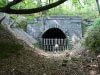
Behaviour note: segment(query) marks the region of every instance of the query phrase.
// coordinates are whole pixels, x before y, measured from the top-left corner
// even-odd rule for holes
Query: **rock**
[[[91,70],[89,71],[90,75],[96,75],[97,73],[95,70]]]
[[[71,51],[70,53],[70,57],[79,56],[77,55],[82,55],[83,52],[84,54],[85,49],[86,48],[80,45],[82,44],[78,43],[77,43]]]

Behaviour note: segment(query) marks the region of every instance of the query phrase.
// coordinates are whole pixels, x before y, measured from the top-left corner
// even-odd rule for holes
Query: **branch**
[[[82,8],[83,8],[85,7],[81,4],[80,0],[78,0],[79,3]]]
[[[16,4],[21,2],[23,0],[13,0],[12,2],[8,3],[9,4],[4,7],[7,8],[8,8],[8,9],[14,5],[16,5]]]
[[[16,10],[18,9],[5,8],[1,8],[0,12],[4,12],[10,14],[30,14],[39,12],[50,9],[59,5],[65,2],[66,1],[68,0],[59,0],[56,2],[52,3],[45,6],[40,7],[36,8],[28,9],[22,9]],[[14,4],[10,5],[8,6],[10,7]],[[14,1],[15,1],[16,0],[14,0]]]

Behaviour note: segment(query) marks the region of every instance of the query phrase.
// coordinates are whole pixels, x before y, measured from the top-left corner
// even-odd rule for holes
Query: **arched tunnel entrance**
[[[46,51],[62,51],[66,50],[67,46],[67,38],[63,31],[58,28],[51,28],[49,29],[45,32],[44,33],[42,36],[42,49]]]

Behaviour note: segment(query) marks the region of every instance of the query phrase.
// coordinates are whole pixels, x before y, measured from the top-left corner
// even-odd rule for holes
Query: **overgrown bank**
[[[5,30],[1,28],[0,29],[0,43],[3,42],[6,44],[0,45],[0,46],[2,49],[2,50],[0,49],[1,52],[0,56],[2,53],[3,50],[3,54],[4,52],[2,59],[0,59],[0,75],[76,75],[74,74],[79,75],[91,75],[90,73],[100,74],[100,70],[99,67],[100,69],[99,58],[98,60],[95,56],[84,53],[84,56],[77,58],[76,57],[69,59],[66,58],[66,59],[62,61],[63,60],[58,60],[48,59],[43,56],[41,56],[34,52],[32,48],[31,48],[26,45],[22,48],[22,46],[20,49],[19,45],[20,46],[17,39],[16,39],[9,33]],[[18,44],[18,48],[16,47],[16,43]],[[14,52],[11,51],[14,50]],[[9,53],[9,58],[8,56]],[[3,56],[6,55],[5,57]],[[13,44],[10,44],[11,43]],[[8,46],[5,46],[6,45]],[[11,48],[8,48],[9,47]],[[11,49],[13,50],[10,50]]]
[[[19,44],[17,39],[15,39],[15,37],[10,33],[6,30],[0,25],[0,59],[2,59],[8,57],[12,54],[16,53],[23,48],[23,45]]]
[[[99,55],[100,53],[100,18],[98,18],[94,21],[93,25],[88,27],[85,37],[85,42],[84,43],[87,48],[92,51],[96,54]]]

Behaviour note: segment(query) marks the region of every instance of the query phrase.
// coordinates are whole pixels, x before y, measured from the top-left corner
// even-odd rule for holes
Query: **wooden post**
[[[48,44],[46,45],[49,45],[49,40],[48,38],[47,41]]]

